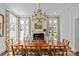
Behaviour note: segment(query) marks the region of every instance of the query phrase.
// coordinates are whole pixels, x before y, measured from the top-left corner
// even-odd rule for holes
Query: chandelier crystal
[[[41,20],[42,19],[47,20],[48,18],[48,17],[44,11],[42,9],[41,11],[40,4],[39,2],[39,9],[36,10],[36,12],[35,10],[33,15],[32,18],[36,20]]]

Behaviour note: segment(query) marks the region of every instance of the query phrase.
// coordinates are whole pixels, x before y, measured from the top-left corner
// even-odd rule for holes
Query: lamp
[[[48,17],[44,11],[42,9],[41,11],[40,4],[39,2],[39,9],[36,10],[38,11],[34,11],[34,13],[32,17],[33,19],[37,20],[41,20],[42,19],[47,20],[48,18]]]

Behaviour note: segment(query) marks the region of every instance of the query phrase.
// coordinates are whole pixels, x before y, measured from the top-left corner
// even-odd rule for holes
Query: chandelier
[[[33,19],[37,20],[41,20],[42,19],[47,20],[48,18],[48,17],[44,11],[42,9],[41,11],[40,4],[39,2],[39,9],[36,10],[38,11],[34,11],[34,13],[32,17]]]

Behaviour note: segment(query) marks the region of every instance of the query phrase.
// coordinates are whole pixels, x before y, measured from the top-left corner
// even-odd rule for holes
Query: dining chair
[[[40,56],[47,55],[49,55],[50,47],[45,45],[41,45],[43,46],[40,46],[39,52]]]
[[[37,46],[31,46],[31,55],[33,56],[37,56]]]
[[[59,46],[59,51],[61,56],[64,56],[65,48],[65,46]]]
[[[23,45],[21,45],[15,46],[11,45],[12,51],[13,56],[18,55],[23,55]]]
[[[63,39],[64,44],[66,41],[66,39]]]
[[[26,45],[25,46],[25,51],[27,57],[28,55],[28,49]]]
[[[65,47],[63,46],[54,46],[54,56],[64,56],[64,51]]]
[[[65,48],[66,56],[68,55],[68,50],[71,48],[69,47],[70,41],[66,40],[66,44]]]
[[[54,46],[50,45],[50,53],[51,51],[50,55],[53,56],[54,54]]]
[[[25,46],[26,52],[27,57],[28,55],[32,56],[36,56],[37,48],[36,46]]]
[[[13,56],[15,56],[15,52],[13,46],[14,45],[11,45],[12,53]]]
[[[69,42],[69,41],[65,39],[63,39],[63,42],[65,45],[70,43]]]
[[[69,45],[70,41],[66,40],[66,44]]]
[[[59,55],[59,46],[54,46],[54,56]]]

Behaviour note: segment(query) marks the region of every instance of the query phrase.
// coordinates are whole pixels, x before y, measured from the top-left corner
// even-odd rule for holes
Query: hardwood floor
[[[68,56],[79,56],[79,54],[75,54],[69,51],[68,52]],[[12,56],[12,52],[10,52],[12,51],[8,52],[2,56]],[[18,56],[22,56],[20,55],[15,55]],[[64,56],[66,56],[65,53]],[[28,56],[30,56],[29,54]],[[45,56],[44,54],[43,56]],[[47,56],[47,55],[46,54],[46,56]]]

